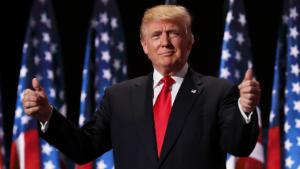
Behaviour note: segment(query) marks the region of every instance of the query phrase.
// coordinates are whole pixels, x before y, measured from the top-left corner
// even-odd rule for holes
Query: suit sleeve
[[[257,112],[253,112],[253,114],[251,118],[251,122],[247,124],[242,116],[240,111],[238,105],[239,92],[236,86],[233,86],[226,91],[223,98],[221,102],[219,114],[218,113],[219,118],[220,134],[221,134],[220,138],[220,144],[223,149],[224,150],[229,153],[236,156],[247,156],[251,153],[255,146],[258,136],[258,121]]]
[[[111,113],[109,107],[109,95],[107,90],[98,110],[94,114],[94,116],[92,120],[81,128],[77,127],[71,122],[66,119],[56,110],[54,110],[49,122],[49,126],[46,132],[44,133],[40,131],[40,135],[48,142],[53,145],[74,161],[79,164],[83,164],[92,160],[111,149],[110,125],[110,121]]]

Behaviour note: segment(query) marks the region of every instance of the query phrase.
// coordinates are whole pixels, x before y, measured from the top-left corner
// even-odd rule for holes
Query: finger
[[[243,94],[251,93],[254,94],[260,94],[261,93],[261,89],[257,87],[247,86],[249,87],[244,87],[240,89],[240,93]]]
[[[260,86],[259,82],[258,82],[255,80],[246,80],[248,81],[244,81],[240,84],[243,88],[243,86]]]
[[[29,100],[32,101],[36,100],[33,98],[36,97],[37,99],[38,96],[35,92],[29,89],[28,89],[26,90],[25,90],[22,96],[22,101],[23,103]]]
[[[258,97],[254,94],[252,93],[247,93],[245,94],[244,94],[240,97],[242,98],[253,101],[254,100]]]
[[[42,97],[46,97],[46,94],[43,87],[42,87],[37,79],[38,78],[33,78],[32,81],[32,85],[36,93]]]
[[[24,107],[26,109],[38,106],[39,104],[37,102],[27,101],[26,103],[25,101],[23,105]]]
[[[252,69],[248,69],[245,74],[244,79],[243,81],[252,80],[253,78],[253,76]]]
[[[27,95],[23,96],[23,102],[29,102],[27,101],[33,102],[37,102],[41,99],[40,98],[35,92],[33,95]]]
[[[32,85],[35,91],[39,91],[43,90],[43,89],[38,80],[36,79],[38,78],[33,78],[32,81]]]
[[[23,91],[23,97],[27,95],[34,95],[35,93],[36,92],[30,89],[27,89]]]
[[[260,83],[255,80],[247,80],[249,81],[244,81],[239,85],[239,89],[241,89],[245,87],[251,86],[260,88]]]
[[[35,115],[33,114],[39,113],[37,112],[41,109],[40,108],[39,106],[34,106],[36,107],[27,108],[24,110],[26,114],[31,115]]]
[[[258,101],[259,99],[255,97],[253,100],[244,98],[241,98],[241,102],[243,103],[243,106],[248,108],[252,109],[258,105]]]

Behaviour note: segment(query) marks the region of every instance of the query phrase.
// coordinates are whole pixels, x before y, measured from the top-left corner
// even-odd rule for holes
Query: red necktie
[[[162,79],[161,79],[163,86],[157,98],[153,108],[154,118],[155,125],[156,137],[157,149],[158,157],[160,157],[161,150],[163,143],[166,130],[171,110],[171,93],[170,86],[175,82],[170,76],[166,76]]]

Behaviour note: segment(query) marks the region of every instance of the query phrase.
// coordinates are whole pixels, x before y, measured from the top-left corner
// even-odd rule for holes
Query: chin
[[[178,69],[178,65],[172,64],[168,65],[165,65],[164,68],[166,70],[169,72],[172,72],[177,70]]]
[[[176,66],[173,64],[165,64],[163,65],[164,69],[169,70],[171,70],[175,68]]]
[[[165,59],[161,62],[161,66],[162,65],[165,67],[173,67],[177,65],[176,61],[175,61],[171,58],[167,58]]]

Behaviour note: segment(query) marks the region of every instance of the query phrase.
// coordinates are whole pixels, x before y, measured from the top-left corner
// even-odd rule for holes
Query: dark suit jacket
[[[246,156],[250,154],[255,145],[258,134],[258,129],[257,114],[254,113],[250,123],[246,124],[238,108],[238,103],[239,91],[234,85],[227,81],[218,79],[213,77],[204,76],[189,70],[179,90],[173,105],[162,150],[161,158],[157,158],[154,124],[152,109],[152,99],[153,95],[152,74],[127,81],[113,86],[107,90],[99,108],[95,113],[93,120],[81,129],[64,119],[55,109],[51,117],[49,126],[46,132],[41,134],[42,137],[55,146],[77,163],[85,163],[95,158],[113,147],[115,166],[116,169],[225,169],[226,156],[226,152],[239,156]]]

